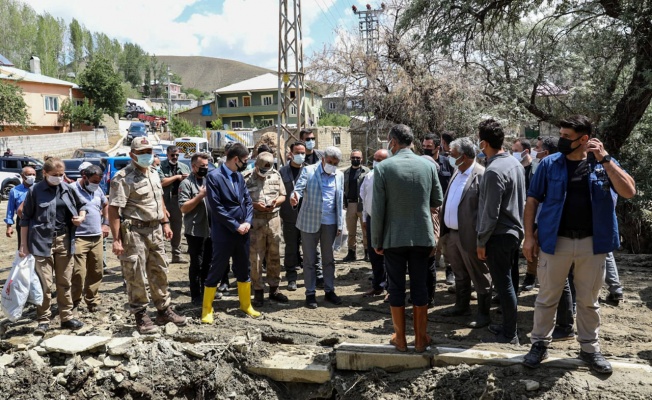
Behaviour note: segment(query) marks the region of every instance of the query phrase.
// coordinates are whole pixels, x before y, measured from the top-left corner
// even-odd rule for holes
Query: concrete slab
[[[403,353],[397,351],[391,344],[384,345],[344,343],[335,346],[336,366],[338,370],[344,370],[367,371],[375,368],[379,368],[391,372],[396,372],[409,369],[431,368],[433,352],[429,351],[422,353],[416,353],[413,346],[408,346],[408,352]]]
[[[69,354],[75,354],[88,351],[109,342],[112,338],[97,336],[85,336],[63,335],[59,335],[43,341],[40,345],[48,351]]]
[[[2,354],[4,355],[0,356],[0,367],[4,367],[8,365],[14,361],[14,355],[12,354]]]
[[[329,354],[329,349],[313,346],[275,345],[269,349],[271,356],[255,362],[251,365],[247,367],[248,371],[255,374],[266,376],[276,381],[284,382],[323,383],[330,381],[332,372]]]

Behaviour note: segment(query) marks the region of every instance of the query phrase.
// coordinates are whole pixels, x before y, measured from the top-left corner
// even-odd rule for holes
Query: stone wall
[[[108,135],[102,128],[92,131],[49,134],[9,136],[0,138],[0,154],[4,153],[9,147],[14,155],[23,154],[42,159],[47,155],[66,158],[71,156],[74,150],[81,148],[95,148],[103,150],[108,149],[109,144]]]
[[[330,146],[335,146],[340,148],[343,157],[342,161],[345,163],[349,163],[350,155],[352,147],[351,144],[351,135],[348,127],[331,127],[327,126],[325,127],[311,128],[316,138],[316,148],[322,150]]]

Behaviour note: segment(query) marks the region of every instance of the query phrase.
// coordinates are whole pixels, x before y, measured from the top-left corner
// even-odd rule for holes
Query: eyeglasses
[[[313,138],[306,138],[305,141],[315,141],[315,140],[314,136]]]
[[[170,158],[178,158],[179,156],[179,154],[171,154],[167,157]]]

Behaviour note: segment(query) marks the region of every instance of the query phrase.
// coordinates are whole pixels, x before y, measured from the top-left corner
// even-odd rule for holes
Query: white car
[[[0,194],[2,200],[8,200],[10,191],[16,186],[22,184],[22,179],[20,175],[16,173],[10,172],[0,172],[0,182],[2,182],[0,185],[0,190],[1,196]]]

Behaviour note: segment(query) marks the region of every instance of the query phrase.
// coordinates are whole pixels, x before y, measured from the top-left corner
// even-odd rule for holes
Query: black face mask
[[[430,156],[432,157],[434,153],[435,152],[431,149],[424,149],[423,151],[424,155]]]
[[[356,167],[360,166],[361,162],[361,160],[351,160],[351,165],[355,167]]]
[[[208,167],[199,167],[197,172],[197,176],[200,177],[204,177],[207,175],[208,171]]]
[[[236,165],[237,167],[238,172],[242,172],[246,170],[247,166],[247,163],[242,163],[241,167]],[[241,162],[243,161],[238,160]]]
[[[563,154],[566,155],[570,154],[578,148],[579,146],[574,148],[572,147],[572,143],[579,140],[583,136],[580,136],[580,137],[574,140],[569,139],[561,137],[560,138],[558,142],[558,151]]]

